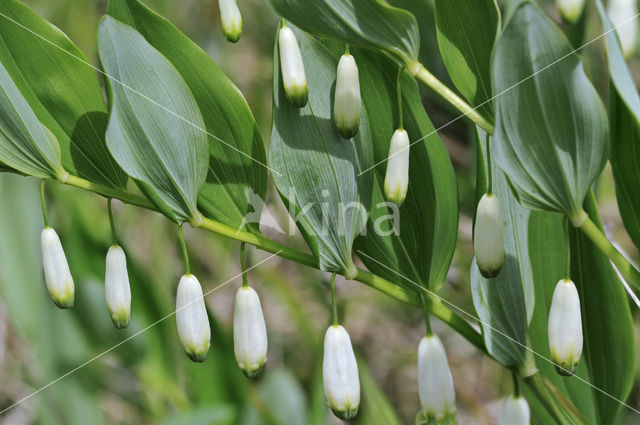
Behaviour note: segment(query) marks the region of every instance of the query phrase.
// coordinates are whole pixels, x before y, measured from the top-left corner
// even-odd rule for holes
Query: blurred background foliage
[[[76,282],[76,307],[69,311],[58,310],[49,299],[43,281],[39,243],[42,224],[37,181],[13,175],[0,174],[0,411],[48,384],[54,383],[0,416],[0,424],[160,424],[321,425],[338,423],[325,406],[321,380],[322,340],[329,318],[328,275],[249,249],[252,264],[269,259],[249,273],[250,281],[261,295],[269,333],[269,363],[259,380],[249,382],[235,365],[231,334],[233,298],[241,282],[237,242],[186,229],[193,269],[206,291],[213,332],[211,351],[205,364],[192,364],[183,353],[174,328],[175,288],[183,271],[174,226],[158,214],[114,202],[117,227],[128,258],[132,287],[132,323],[125,332],[113,328],[104,301],[104,259],[110,240],[106,201],[98,196],[53,183],[47,186],[51,223],[60,235]],[[338,280],[340,314],[358,352],[364,398],[357,423],[371,425],[411,424],[417,411],[416,349],[425,329],[421,311],[393,301],[357,283]],[[146,0],[147,5],[168,18],[208,52],[244,93],[266,140],[270,131],[272,49],[278,19],[265,0],[239,0],[244,22],[243,36],[235,46],[223,40],[216,0]],[[437,321],[433,325],[446,346],[454,376],[461,424],[495,424],[503,398],[511,392],[510,374]],[[457,173],[461,206],[459,246],[442,295],[465,311],[474,313],[468,282],[471,253],[471,221],[474,205],[474,136],[468,121],[459,120],[440,131]],[[96,30],[107,0],[23,0],[30,8],[62,29],[80,48],[96,66]],[[409,9],[417,16],[421,29],[421,61],[444,82],[451,85],[438,51],[431,0],[389,0],[393,4]],[[630,243],[619,218],[611,174],[607,168],[597,187],[598,201],[607,232],[637,261],[638,254]],[[602,41],[597,41],[582,51],[587,71],[604,97],[608,90]],[[457,113],[422,86],[425,107],[437,129],[457,117]],[[283,228],[287,228],[286,212],[271,187],[266,206]],[[588,10],[585,42],[602,33],[592,10]],[[262,228],[269,236],[303,247],[299,238],[293,241],[270,228]],[[547,11],[560,24],[559,15],[550,1],[542,1]],[[636,387],[629,405],[640,406]],[[639,61],[632,58],[633,75],[638,75]],[[631,424],[633,419],[622,413],[621,424]]]

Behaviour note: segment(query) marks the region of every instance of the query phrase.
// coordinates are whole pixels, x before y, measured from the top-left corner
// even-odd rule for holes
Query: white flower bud
[[[444,348],[438,336],[432,334],[421,339],[418,349],[418,373],[419,397],[423,411],[427,418],[437,421],[441,421],[450,420],[456,417],[456,407],[455,394],[453,380]]]
[[[334,120],[337,128],[342,136],[346,139],[350,139],[356,135],[359,127],[361,111],[361,98],[358,72],[358,68],[353,56],[347,53],[342,56],[338,64],[335,90],[334,109]]]
[[[570,376],[575,372],[581,357],[583,346],[581,311],[579,295],[574,283],[567,278],[559,281],[554,291],[548,322],[548,333],[551,358],[556,365],[556,370],[560,375]]]
[[[394,132],[390,143],[389,154],[384,184],[385,195],[388,200],[399,205],[403,203],[407,194],[409,179],[409,163],[410,147],[409,138],[407,133],[404,129],[399,129]]]
[[[56,305],[61,308],[68,308],[73,307],[75,296],[75,288],[66,257],[59,238],[54,229],[50,227],[45,227],[41,233],[41,246],[45,279],[46,285],[51,298]]]
[[[242,19],[240,11],[236,2],[236,0],[219,0],[219,6],[221,17],[222,28],[224,37],[229,41],[234,43],[238,41],[242,32]]]
[[[197,278],[193,274],[182,275],[177,289],[176,310],[176,319],[179,338],[188,357],[195,362],[203,362],[207,356],[210,343],[211,333],[206,309],[201,286]]]
[[[131,294],[125,254],[122,248],[118,245],[114,245],[109,248],[106,258],[105,287],[106,303],[113,322],[117,328],[122,329],[128,326],[130,318]]]
[[[491,278],[497,276],[504,263],[505,254],[504,249],[503,222],[500,204],[498,199],[495,195],[489,194],[484,194],[478,204],[474,232],[474,253],[479,271],[486,278]]]
[[[515,397],[511,396],[504,403],[499,420],[498,425],[530,425],[530,409],[526,400],[522,397]]]
[[[637,43],[637,35],[638,23],[636,19],[632,19],[638,12],[636,0],[610,0],[608,3],[607,13],[617,31],[625,58],[631,57],[635,51]]]
[[[286,96],[293,105],[297,107],[301,107],[305,106],[308,100],[308,90],[303,61],[297,39],[293,31],[289,27],[285,26],[280,29],[278,39],[282,78]]]
[[[267,360],[267,350],[268,344],[266,327],[259,297],[255,290],[250,287],[241,287],[238,291],[235,299],[233,333],[235,357],[239,367],[244,372],[247,377],[253,378],[259,374]]]
[[[348,333],[341,325],[332,325],[327,329],[324,340],[323,379],[325,396],[328,404],[336,416],[344,420],[354,419],[358,412],[360,400],[360,386],[357,363]]]
[[[585,0],[556,0],[557,7],[560,13],[565,20],[571,23],[573,23],[579,19],[584,9]]]

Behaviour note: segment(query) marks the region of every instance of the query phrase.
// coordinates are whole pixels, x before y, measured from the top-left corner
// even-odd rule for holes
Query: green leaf
[[[205,180],[208,161],[206,134],[203,130],[204,124],[196,102],[188,87],[176,69],[134,29],[107,16],[102,21],[99,28],[98,42],[100,57],[109,79],[109,90],[111,102],[111,114],[106,136],[109,149],[123,169],[136,181],[155,204],[171,219],[177,222],[188,221],[197,215],[197,196]]]
[[[474,305],[480,319],[485,344],[489,353],[499,362],[508,367],[518,367],[524,373],[532,372],[533,361],[532,354],[528,349],[528,325],[533,313],[535,296],[528,254],[528,223],[531,212],[520,205],[510,189],[506,176],[493,161],[492,165],[492,192],[499,199],[504,225],[505,262],[497,277],[490,279],[484,278],[479,271],[474,258],[471,268],[470,280]],[[494,143],[479,129],[478,164],[478,177],[477,190],[478,198],[485,193],[484,171],[488,165],[485,159],[488,143]]]
[[[419,46],[419,32],[415,17],[405,10],[392,7],[380,0],[270,0],[276,12],[302,29],[317,36],[327,36],[357,46],[384,51],[400,62],[410,67],[417,61]]]
[[[625,61],[617,35],[600,1],[595,1],[604,29],[608,32],[606,36],[611,87],[609,91],[609,105],[611,149],[610,158],[615,181],[616,195],[620,211],[625,227],[636,246],[640,249],[640,191],[637,190],[640,179],[640,97]]]
[[[558,27],[536,6],[529,2],[523,2],[515,10],[495,48],[493,62],[494,93],[498,95],[496,102],[495,156],[498,163],[508,176],[523,204],[530,208],[565,213],[578,225],[584,218],[583,201],[591,185],[605,164],[607,152],[607,126],[605,112],[597,93],[585,74],[580,60]]]
[[[571,229],[571,276],[577,286],[581,301],[584,336],[584,355],[591,378],[591,383],[601,391],[593,390],[598,423],[612,424],[622,407],[621,403],[611,397],[624,401],[628,398],[634,380],[636,364],[633,321],[624,288],[609,259],[593,244],[589,238],[578,229]],[[585,209],[595,224],[602,228],[594,196],[591,192],[585,202]]]
[[[362,392],[363,398],[358,417],[358,423],[370,425],[401,425],[401,422],[391,402],[387,398],[379,386],[371,372],[370,368],[363,359],[358,359],[359,373],[362,386]]]
[[[488,101],[492,98],[491,81],[491,55],[493,47],[500,29],[500,13],[495,0],[479,0],[465,1],[461,3],[448,0],[435,0],[435,11],[438,40],[441,54],[454,84],[473,106],[478,107],[485,116],[493,118],[493,105]]]
[[[116,187],[124,187],[128,178],[111,156],[106,146],[105,133],[107,122],[107,112],[102,91],[93,68],[82,53],[63,32],[36,14],[18,0],[6,0],[0,4],[0,60],[30,105],[39,121],[49,129],[59,142],[63,167],[70,173],[101,184]]]
[[[360,258],[370,270],[390,280],[414,289],[413,284],[400,276],[435,291],[443,285],[454,253],[457,238],[458,212],[457,183],[449,156],[422,105],[416,82],[405,72],[402,81],[404,127],[413,143],[424,136],[422,141],[412,144],[410,148],[409,183],[407,197],[401,207],[385,202],[383,185],[390,140],[397,123],[397,103],[396,84],[398,67],[381,54],[358,49],[352,51],[359,67],[362,98],[370,125],[376,166],[364,174],[375,175],[377,183],[374,187],[373,206],[366,234],[358,238],[356,247]],[[394,213],[400,215],[396,220]]]
[[[316,258],[320,268],[326,271],[343,272],[350,276],[356,271],[352,259],[352,248],[354,239],[365,227],[371,200],[372,173],[358,174],[370,166],[373,158],[368,120],[363,112],[358,134],[352,139],[346,140],[341,137],[332,120],[333,93],[336,74],[337,60],[328,49],[310,36],[294,28],[299,42],[309,85],[309,103],[303,108],[296,108],[286,98],[282,84],[278,46],[274,50],[274,87],[273,124],[269,152],[269,164],[276,171],[273,175],[275,185]]]
[[[10,167],[22,173],[44,178],[64,178],[65,171],[62,167],[59,146],[55,137],[47,128],[42,125],[6,70],[0,62],[0,160]]]
[[[238,229],[245,224],[243,220],[254,206],[258,218],[260,202],[252,202],[254,195],[264,200],[266,196],[267,178],[266,155],[263,142],[252,114],[244,98],[237,87],[216,65],[206,53],[168,21],[151,10],[137,0],[109,0],[108,14],[133,27],[141,33],[149,43],[159,51],[173,64],[189,87],[200,109],[208,136],[210,158],[207,178],[198,198],[198,205],[205,216]],[[249,229],[257,230],[257,219],[255,223],[247,223]]]

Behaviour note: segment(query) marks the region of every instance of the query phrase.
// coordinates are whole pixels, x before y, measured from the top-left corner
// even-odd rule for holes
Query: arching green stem
[[[331,287],[332,312],[332,324],[333,326],[337,326],[339,324],[338,319],[337,306],[336,291],[335,282],[336,272],[331,275],[330,287]]]
[[[419,291],[419,293],[421,300],[421,304],[422,304],[425,323],[426,334],[427,336],[431,336],[433,335],[430,321],[429,312],[429,301],[427,297],[423,291]]]
[[[491,195],[492,193],[492,188],[493,180],[491,149],[491,143],[492,145],[490,138],[488,138],[486,145],[487,168],[487,194]]]
[[[246,259],[245,244],[243,241],[240,246],[240,258],[242,277],[242,287],[247,289],[248,285],[248,280],[246,268]]]
[[[43,216],[44,224],[45,227],[49,227],[49,222],[45,198],[45,182],[44,178],[41,182],[40,189],[40,196],[42,212]]]
[[[107,201],[107,207],[109,220],[110,224],[112,240],[112,244],[114,245],[118,245],[118,239],[116,231],[115,225],[112,208],[112,198],[108,198]]]
[[[521,395],[520,386],[517,373],[513,371],[512,370],[512,374],[513,388],[514,398],[519,398]]]
[[[564,216],[563,221],[564,234],[566,246],[566,254],[565,273],[565,277],[567,280],[571,280],[571,244],[569,232],[569,221],[568,217]]]
[[[190,264],[187,249],[185,240],[183,234],[182,225],[178,225],[178,236],[182,253],[184,261],[185,267],[185,274],[187,275],[191,274],[190,271]]]
[[[402,76],[405,70],[404,66],[400,66],[398,72],[396,89],[397,87],[397,96],[398,118],[398,129],[403,129],[403,110],[402,87]]]

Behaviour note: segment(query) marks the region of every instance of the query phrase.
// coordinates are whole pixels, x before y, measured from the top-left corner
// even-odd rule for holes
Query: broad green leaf
[[[188,87],[176,69],[133,28],[107,16],[100,23],[98,42],[100,57],[109,79],[108,83],[111,102],[111,113],[106,135],[109,149],[120,165],[140,186],[155,204],[172,220],[178,222],[188,221],[197,215],[197,197],[206,177],[208,158],[206,135],[202,118],[196,102]]]
[[[257,209],[263,202],[251,202],[254,195],[264,200],[266,196],[267,173],[265,148],[254,119],[244,98],[236,86],[216,65],[206,53],[168,21],[151,10],[137,0],[109,0],[108,14],[133,27],[141,33],[149,43],[164,55],[175,67],[191,90],[203,117],[208,137],[210,158],[207,178],[198,198],[198,205],[204,215],[238,229],[244,224],[243,220],[251,210],[252,206]],[[257,223],[247,223],[250,229],[257,229]],[[261,211],[252,211],[258,216]]]
[[[49,129],[59,142],[63,167],[70,173],[94,182],[116,187],[124,187],[128,178],[111,156],[106,146],[105,133],[107,122],[107,112],[102,91],[94,70],[83,54],[62,31],[36,14],[18,0],[4,0],[0,5],[0,60],[30,105],[39,121]]]
[[[405,10],[393,7],[380,0],[270,0],[276,12],[302,29],[317,36],[327,36],[357,46],[384,51],[400,62],[410,67],[417,61],[419,46],[419,32],[415,17]]]
[[[0,160],[10,167],[22,173],[44,178],[63,178],[65,173],[61,163],[60,150],[58,143],[55,137],[47,128],[42,125],[1,62],[0,64]]]
[[[578,225],[584,218],[583,201],[591,185],[604,166],[607,154],[607,130],[606,115],[597,93],[585,74],[580,60],[560,30],[537,6],[528,1],[520,4],[514,12],[496,46],[493,59],[493,79],[496,107],[495,158],[517,191],[520,201],[529,208],[565,213]]]
[[[392,404],[387,398],[377,383],[364,359],[358,359],[359,372],[362,388],[362,395],[363,397],[358,418],[358,423],[370,425],[401,425],[401,422]]]
[[[625,290],[618,276],[607,257],[578,229],[571,229],[571,276],[576,284],[581,298],[584,338],[584,356],[591,378],[591,383],[601,391],[592,390],[599,424],[612,424],[623,406],[611,397],[626,401],[634,381],[636,363],[633,322]],[[602,229],[593,192],[585,200],[585,209],[593,221]]]
[[[488,101],[492,98],[491,81],[491,55],[500,27],[500,13],[495,0],[469,0],[463,1],[435,0],[435,6],[436,24],[440,51],[454,84],[473,106],[478,107],[483,114],[489,118],[493,118],[493,105]]]
[[[269,152],[269,164],[276,171],[273,175],[275,185],[316,258],[321,269],[326,271],[343,272],[350,276],[355,272],[352,256],[353,241],[365,226],[370,208],[373,174],[358,174],[370,167],[373,158],[369,125],[366,114],[362,114],[359,132],[353,139],[345,140],[339,134],[332,119],[333,91],[336,75],[337,60],[328,49],[310,36],[295,29],[305,65],[309,87],[309,103],[303,108],[296,108],[286,99],[281,79],[278,47],[276,42],[274,54],[274,87],[273,124]]]
[[[458,207],[457,188],[454,171],[447,152],[422,105],[415,81],[405,72],[402,79],[404,129],[408,132],[411,143],[424,139],[410,146],[409,183],[407,197],[401,207],[385,201],[383,184],[391,137],[397,125],[397,99],[396,84],[398,67],[391,61],[378,53],[357,49],[352,51],[359,67],[362,98],[370,125],[376,166],[365,173],[376,177],[371,213],[366,234],[358,238],[356,247],[360,258],[371,271],[415,290],[413,282],[435,291],[443,285],[455,250],[458,220]]]
[[[564,277],[566,262],[566,245],[562,223],[562,215],[555,213],[532,211],[529,220],[529,256],[532,266],[532,278],[535,283],[535,309],[529,328],[531,347],[540,356],[536,356],[536,365],[542,375],[551,382],[553,386],[572,402],[591,423],[595,423],[595,414],[592,391],[588,385],[576,378],[568,379],[557,374],[553,365],[550,361],[550,354],[548,338],[548,316],[555,287],[559,280]],[[583,357],[576,372],[577,377],[591,383],[586,361]]]
[[[640,180],[640,97],[625,61],[617,35],[600,1],[598,0],[596,4],[606,35],[611,87],[609,91],[609,105],[611,149],[610,157],[616,188],[616,195],[620,211],[625,227],[636,246],[640,248],[640,192],[637,187]]]
[[[479,317],[487,350],[497,361],[506,366],[519,368],[523,373],[530,373],[533,369],[533,355],[528,349],[528,324],[533,313],[535,298],[527,247],[529,211],[520,205],[510,189],[506,176],[493,161],[492,165],[492,192],[499,199],[504,223],[505,262],[497,278],[485,279],[480,273],[474,259],[470,273],[470,281],[474,305]],[[487,167],[486,156],[487,144],[495,142],[488,139],[487,135],[479,130],[478,163],[478,180],[477,187],[478,197],[485,193],[484,171]]]

